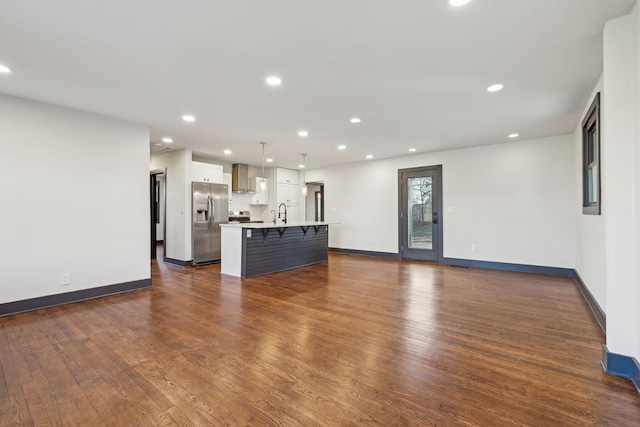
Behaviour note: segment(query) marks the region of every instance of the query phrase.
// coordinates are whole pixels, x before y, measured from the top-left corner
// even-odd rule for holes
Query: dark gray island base
[[[302,223],[274,225],[268,224],[222,225],[222,262],[221,270],[222,274],[228,274],[245,278],[263,275],[328,261],[328,223],[306,222]]]

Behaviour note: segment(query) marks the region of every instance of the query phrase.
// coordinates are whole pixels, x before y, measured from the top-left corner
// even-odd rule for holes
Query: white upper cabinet
[[[250,202],[251,205],[267,205],[269,202],[268,193],[268,179],[260,177],[254,177],[250,179],[250,189],[255,192],[251,195]]]
[[[294,204],[298,204],[298,186],[290,184],[282,183],[277,183],[277,203]]]
[[[230,206],[232,202],[232,174],[228,173],[223,173],[223,184],[227,184],[228,186],[228,202]]]
[[[223,167],[220,165],[216,165],[207,163],[199,162],[192,162],[192,181],[202,182],[217,183],[223,184]]]
[[[296,170],[285,169],[281,168],[277,168],[276,173],[276,179],[277,183],[298,184],[298,171]]]
[[[278,206],[278,211],[280,208],[280,204],[285,204],[287,211],[287,219],[289,222],[298,221],[299,195],[300,188],[298,186],[298,171],[296,170],[277,168],[276,173],[276,178],[277,182],[276,189],[276,199]]]

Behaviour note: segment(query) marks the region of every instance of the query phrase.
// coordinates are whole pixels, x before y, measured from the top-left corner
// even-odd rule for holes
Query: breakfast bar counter
[[[221,273],[239,277],[253,277],[328,261],[328,231],[329,223],[308,221],[283,224],[263,223],[249,223],[221,224]]]

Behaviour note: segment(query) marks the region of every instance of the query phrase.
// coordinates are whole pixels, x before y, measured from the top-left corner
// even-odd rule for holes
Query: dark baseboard
[[[616,376],[628,379],[633,383],[637,391],[640,393],[640,366],[635,358],[628,356],[621,355],[609,352],[605,344],[603,346],[602,365],[605,373]]]
[[[336,248],[328,247],[329,251],[334,252],[346,254],[351,254],[367,256],[371,256],[383,258],[399,259],[400,255],[397,253],[378,252],[372,251],[367,251],[348,249]]]
[[[594,315],[601,328],[606,335],[606,315],[582,280],[578,272],[574,270],[574,279],[577,284],[579,289]]]
[[[453,266],[466,267],[472,267],[497,270],[530,273],[568,277],[574,277],[574,269],[551,267],[530,265],[495,262],[462,259],[450,258],[443,258],[440,264],[448,264]]]
[[[193,267],[199,266],[203,266],[215,264],[220,264],[221,262],[221,260],[212,260],[214,261],[209,261],[198,263],[191,262],[188,266]]]
[[[151,287],[151,278],[134,281],[81,290],[18,301],[0,304],[0,316],[4,316],[66,304],[127,292],[143,289]]]
[[[187,261],[184,261],[170,258],[166,258],[163,260],[165,263],[169,263],[175,265],[184,267],[188,267],[192,266],[192,262],[191,260]]]

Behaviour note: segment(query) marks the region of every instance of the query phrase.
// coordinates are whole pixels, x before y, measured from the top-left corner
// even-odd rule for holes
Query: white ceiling
[[[185,0],[181,1],[159,0],[0,0],[0,63],[11,67],[14,73],[0,76],[0,92],[142,123],[151,126],[153,143],[168,135],[175,139],[171,149],[190,147],[199,157],[260,165],[262,156],[259,141],[268,141],[267,154],[279,166],[296,168],[305,152],[308,168],[363,161],[368,153],[378,159],[408,155],[409,147],[425,152],[506,142],[509,133],[518,132],[521,140],[571,133],[602,70],[602,31],[606,20],[629,13],[636,0],[475,0],[462,8],[453,8],[444,0]],[[272,73],[281,76],[284,84],[276,88],[265,85],[264,78]],[[494,82],[506,85],[503,91],[489,94],[485,88]],[[198,119],[189,125],[180,119],[188,112]],[[353,115],[363,118],[359,126],[348,122]],[[296,136],[301,128],[309,131],[307,139]],[[336,149],[339,143],[348,146],[343,152]],[[233,155],[223,155],[223,149],[232,149]]]

